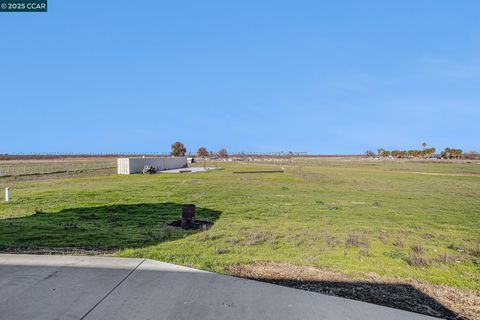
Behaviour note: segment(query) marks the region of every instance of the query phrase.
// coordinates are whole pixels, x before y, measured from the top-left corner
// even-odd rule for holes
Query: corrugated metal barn
[[[158,171],[168,170],[173,169],[183,168],[187,166],[187,157],[159,157],[155,158],[117,158],[117,170],[118,174],[126,174],[141,173],[145,166],[149,166],[153,167]]]

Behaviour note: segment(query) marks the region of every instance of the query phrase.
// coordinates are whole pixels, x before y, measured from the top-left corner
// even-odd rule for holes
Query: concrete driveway
[[[371,320],[430,319],[434,318],[371,304],[294,289],[197,270],[151,260],[101,257],[66,256],[0,255],[0,320],[43,319],[97,319],[101,320],[142,319],[298,319],[366,319]]]

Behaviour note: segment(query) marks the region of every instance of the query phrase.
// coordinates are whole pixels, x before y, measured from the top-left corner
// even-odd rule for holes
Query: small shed
[[[157,157],[153,158],[117,158],[117,174],[128,174],[141,173],[145,166],[149,166],[153,167],[158,171],[183,168],[187,166],[187,157]]]

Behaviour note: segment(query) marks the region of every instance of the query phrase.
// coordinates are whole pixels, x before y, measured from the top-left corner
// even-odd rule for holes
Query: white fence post
[[[10,194],[8,186],[6,189],[5,187],[5,202],[9,202]]]

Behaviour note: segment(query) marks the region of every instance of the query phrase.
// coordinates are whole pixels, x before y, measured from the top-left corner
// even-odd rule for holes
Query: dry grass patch
[[[397,236],[393,243],[394,246],[400,248],[404,248],[405,246],[405,241],[401,238],[398,236]]]
[[[378,237],[379,240],[384,244],[388,244],[388,235],[385,230],[380,230]]]
[[[412,252],[416,253],[417,254],[423,254],[425,251],[425,249],[422,244],[417,244],[419,243],[415,244],[411,247]]]
[[[357,278],[338,272],[321,268],[306,266],[300,266],[283,263],[269,263],[255,262],[249,265],[232,265],[225,268],[227,273],[245,278],[254,279],[310,291],[373,303],[447,319],[480,319],[480,293],[473,290],[456,288],[444,285],[436,285],[421,281],[413,280],[401,280],[385,277],[372,273]]]
[[[336,246],[335,245],[337,241],[335,236],[331,234],[327,233],[325,236],[325,241],[326,245],[328,248],[332,248]]]
[[[443,264],[450,264],[458,262],[460,262],[460,257],[451,255],[446,252],[442,254],[441,254],[433,260],[435,261],[435,262]]]
[[[215,254],[219,255],[224,254],[226,254],[230,252],[230,250],[225,248],[215,248]]]
[[[368,237],[365,233],[355,232],[349,232],[346,239],[345,246],[348,247],[359,247],[366,248],[370,247],[370,242]]]
[[[475,257],[480,258],[480,246],[478,247],[469,249],[469,254]]]
[[[428,266],[430,262],[429,262],[428,258],[425,257],[421,255],[413,253],[411,253],[406,257],[406,261],[410,266],[419,267],[424,267]]]
[[[256,231],[251,232],[245,231],[241,231],[240,234],[244,237],[244,241],[242,241],[245,245],[252,246],[254,246],[262,244],[266,242],[271,244],[275,244],[277,242],[277,238],[274,234],[270,232]]]

